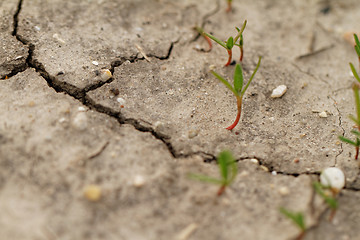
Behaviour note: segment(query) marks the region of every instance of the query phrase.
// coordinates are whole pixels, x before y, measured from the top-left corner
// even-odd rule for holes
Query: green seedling
[[[228,6],[226,10],[226,12],[231,12],[232,10],[232,0],[227,0],[227,4]]]
[[[356,151],[355,158],[357,161],[359,156],[360,140],[360,98],[359,94],[360,78],[353,64],[349,63],[352,72],[357,82],[354,83],[352,87],[353,89],[355,101],[356,108],[356,112],[357,118],[352,115],[348,117],[354,122],[357,129],[358,130],[353,130],[350,132],[356,136],[356,137],[355,141],[352,140],[343,136],[339,136],[339,139],[344,142],[350,144],[354,146]],[[358,38],[356,34],[354,34],[355,44],[356,42],[355,49],[355,50],[359,58],[359,63],[360,61],[360,43]]]
[[[243,85],[243,73],[241,65],[237,64],[236,64],[235,68],[234,77],[234,86],[233,86],[225,79],[213,70],[209,71],[218,79],[231,91],[232,91],[236,98],[237,102],[237,115],[235,120],[233,124],[226,128],[226,129],[231,130],[237,125],[239,121],[241,116],[242,104],[242,100],[244,95],[255,75],[260,65],[261,61],[261,57],[260,56],[256,67],[254,71],[244,88]]]
[[[196,26],[195,29],[200,35],[204,37],[207,42],[209,46],[209,49],[207,50],[203,50],[201,51],[210,52],[212,49],[212,44],[211,40],[205,33],[203,29],[203,28]]]
[[[306,227],[303,213],[299,212],[292,212],[284,208],[279,208],[280,212],[289,219],[292,220],[295,225],[299,228],[301,232],[299,234],[296,238],[296,240],[300,240],[304,238],[306,231]]]
[[[336,193],[332,191],[330,187],[322,185],[320,182],[315,182],[314,181],[313,186],[315,190],[319,195],[320,197],[324,199],[325,203],[328,205],[331,210],[331,211],[329,218],[330,223],[333,219],[335,215],[336,211],[338,207],[338,203],[335,197]],[[329,196],[329,193],[332,193],[332,196]]]
[[[199,33],[205,37],[206,36],[214,41],[227,50],[228,54],[228,60],[225,66],[229,66],[231,62],[232,58],[232,49],[234,45],[237,46],[239,46],[240,50],[243,48],[243,39],[242,34],[246,26],[247,22],[247,20],[245,20],[241,29],[237,28],[238,34],[237,34],[234,39],[231,35],[226,42],[222,41],[210,34],[203,31],[204,30],[196,26],[196,29]],[[242,54],[240,58],[242,62]],[[236,42],[239,40],[239,43]]]
[[[238,171],[236,162],[232,155],[229,151],[222,151],[218,156],[217,160],[217,164],[218,164],[221,177],[220,179],[214,178],[208,176],[195,174],[190,174],[188,175],[190,178],[205,182],[221,185],[217,193],[217,197],[218,196],[222,195],[226,188],[228,186],[234,181]]]

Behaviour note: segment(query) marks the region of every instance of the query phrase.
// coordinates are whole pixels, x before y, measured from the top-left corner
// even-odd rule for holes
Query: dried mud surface
[[[359,235],[360,209],[357,203],[360,188],[359,165],[354,159],[353,149],[337,140],[339,135],[349,136],[353,123],[346,117],[354,111],[349,62],[357,63],[356,53],[342,35],[352,31],[359,32],[360,10],[355,1],[266,1],[234,0],[232,13],[225,13],[226,1],[192,0],[173,1],[169,0],[95,0],[89,1],[1,0],[0,5],[1,30],[0,68],[0,239],[240,239],[295,239],[299,230],[279,213],[279,206],[303,212],[309,229],[304,239],[355,239]],[[263,57],[260,69],[244,98],[243,112],[240,123],[233,131],[226,130],[236,116],[235,100],[229,91],[208,72],[212,64],[221,75],[232,78],[234,65],[225,68],[226,51],[217,45],[211,52],[197,51],[207,47],[205,40],[197,35],[193,28],[196,24],[222,39],[236,34],[235,26],[240,26],[245,19],[249,22],[244,32],[245,50],[243,65],[245,79],[250,78],[259,56]],[[328,221],[330,211],[312,189],[312,184],[325,167],[340,167],[346,175],[346,187],[338,196],[339,208],[332,223]],[[218,153],[225,149],[231,150],[237,160],[239,175],[222,197],[216,197],[217,187],[188,179],[187,173],[199,173],[216,176],[218,171],[215,160]],[[84,194],[84,188],[96,184],[102,195],[97,201],[90,201]],[[272,90],[283,83],[289,88],[284,96],[275,100],[270,97]],[[111,72],[112,78],[103,78],[100,72],[106,68]],[[234,61],[239,60],[239,52],[234,49]],[[324,110],[327,114],[326,119],[319,116]]]

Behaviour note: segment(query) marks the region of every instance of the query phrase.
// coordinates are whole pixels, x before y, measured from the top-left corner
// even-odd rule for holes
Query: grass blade
[[[230,90],[236,95],[234,96],[238,96],[239,95],[227,80],[225,79],[217,73],[215,71],[211,70],[211,73],[219,80]]]
[[[238,39],[239,39],[243,32],[246,26],[247,22],[247,20],[245,20],[243,24],[241,29],[239,30],[236,26],[236,29],[238,32],[237,36],[234,38],[234,42],[236,43]]]
[[[360,42],[357,35],[358,34],[354,34],[354,39],[357,47],[358,46],[360,49]]]
[[[350,65],[351,70],[354,76],[357,80],[359,82],[360,82],[360,78],[358,74],[355,69],[355,68],[352,63],[349,63]]]
[[[223,181],[218,179],[214,178],[204,175],[195,174],[189,173],[188,176],[189,178],[197,180],[204,182],[206,182],[216,184],[223,184]]]
[[[359,89],[357,85],[355,84],[353,84],[353,89],[355,100],[356,108],[358,122],[360,119],[360,102]],[[360,124],[356,125],[359,126],[359,125]]]
[[[349,139],[344,137],[345,136],[339,136],[339,139],[343,142],[350,144],[354,146],[357,146],[356,142],[353,141]]]
[[[226,43],[218,39],[212,35],[205,32],[202,33],[204,34],[217,43],[226,49],[227,49],[227,45],[225,44]]]
[[[228,151],[222,151],[218,156],[217,162],[218,162],[219,167],[222,178],[225,181],[223,182],[227,181],[228,177],[228,166],[233,160],[233,158],[230,152]]]
[[[280,208],[280,212],[288,218],[292,220],[302,231],[305,231],[306,229],[304,218],[303,214],[299,212],[300,213],[292,212],[291,212],[284,208]]]
[[[261,58],[263,57],[260,56],[256,67],[254,71],[246,85],[242,91],[240,95],[242,97],[246,91],[254,77],[260,65],[261,61]]]
[[[240,93],[243,86],[243,73],[241,65],[237,64],[236,64],[235,68],[234,77],[234,88],[236,92]]]

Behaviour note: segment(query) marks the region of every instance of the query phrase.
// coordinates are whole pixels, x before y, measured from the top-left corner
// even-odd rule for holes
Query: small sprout
[[[227,0],[227,7],[226,12],[231,12],[232,10],[232,0]]]
[[[330,195],[328,190],[332,190],[330,186],[329,188],[329,185],[324,185],[322,180],[321,183],[317,182],[315,182],[314,181],[313,186],[315,190],[319,195],[320,197],[324,199],[325,203],[330,207],[331,211],[329,218],[330,223],[331,222],[335,215],[336,211],[338,207],[338,203],[335,197],[337,195],[332,191],[333,196],[328,196]]]
[[[195,29],[200,35],[204,37],[207,42],[209,46],[209,48],[210,49],[206,50],[201,49],[201,51],[210,52],[212,49],[212,44],[211,40],[205,33],[203,29],[203,28],[196,26]]]
[[[296,238],[296,240],[300,240],[304,238],[306,230],[306,227],[303,213],[301,212],[292,212],[284,208],[279,208],[280,212],[289,219],[292,220],[295,225],[299,228],[301,232],[299,234]]]
[[[237,100],[237,115],[235,120],[233,124],[226,128],[226,129],[231,130],[237,125],[240,119],[242,106],[242,100],[245,93],[250,84],[254,77],[260,65],[261,61],[261,57],[260,56],[256,67],[245,87],[243,87],[243,74],[241,65],[237,64],[235,67],[234,78],[234,86],[230,86],[232,85],[225,79],[217,73],[215,71],[211,70],[210,72],[217,78],[231,91],[232,91],[235,96]]]
[[[237,28],[238,33],[235,38],[231,37],[230,36],[226,42],[224,42],[222,41],[210,34],[203,31],[201,28],[197,27],[196,29],[199,33],[205,37],[206,36],[214,41],[227,50],[228,54],[228,60],[225,66],[229,66],[231,62],[232,58],[232,49],[234,45],[239,46],[239,47],[241,51],[242,52],[243,44],[243,39],[242,34],[246,26],[247,22],[247,20],[245,20],[241,29]],[[241,53],[240,61],[242,61],[242,53]],[[239,39],[239,45],[237,42]]]
[[[238,171],[236,162],[232,155],[229,151],[222,151],[218,156],[217,161],[219,168],[221,179],[213,178],[208,176],[195,174],[189,174],[188,176],[193,179],[199,180],[205,182],[221,185],[217,193],[218,196],[222,195],[226,188],[228,186],[234,181]]]
[[[360,42],[357,35],[355,33],[354,35],[355,45],[354,47],[357,54],[358,55],[359,63],[360,65]]]

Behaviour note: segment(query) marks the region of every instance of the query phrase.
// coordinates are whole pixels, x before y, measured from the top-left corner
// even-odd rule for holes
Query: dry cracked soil
[[[302,1],[272,0],[264,1],[234,0],[232,12],[226,13],[226,1],[204,0],[86,0],[77,1],[48,0],[0,0],[0,239],[123,239],[146,240],[171,239],[184,240],[208,239],[295,239],[300,231],[278,211],[280,207],[304,213],[308,229],[304,239],[360,239],[360,206],[358,202],[360,186],[359,165],[354,159],[354,150],[337,139],[339,135],[349,136],[353,125],[347,117],[354,109],[349,62],[357,62],[356,53],[343,35],[360,31],[360,6],[356,0],[306,0]],[[218,45],[211,52],[198,51],[208,47],[206,41],[193,30],[196,25],[222,39],[236,34],[235,26],[239,27],[246,18],[248,23],[244,33],[245,51],[243,66],[245,79],[249,79],[259,56],[263,57],[259,71],[245,96],[240,124],[232,132],[225,129],[236,117],[236,103],[231,93],[209,73],[209,65],[215,65],[217,71],[230,80],[235,66],[223,67],[227,59],[226,51]],[[320,197],[315,194],[312,185],[323,169],[334,166],[341,168],[346,175],[346,186],[338,196],[339,208],[332,222],[328,221],[330,211]],[[216,196],[217,187],[189,179],[187,173],[200,173],[212,176],[219,175],[215,159],[218,153],[226,148],[236,157],[239,175],[221,197]],[[289,88],[283,97],[274,99],[270,97],[272,90],[283,83]],[[239,52],[234,49],[234,60],[239,60]],[[320,117],[319,112],[326,112],[327,117]]]

